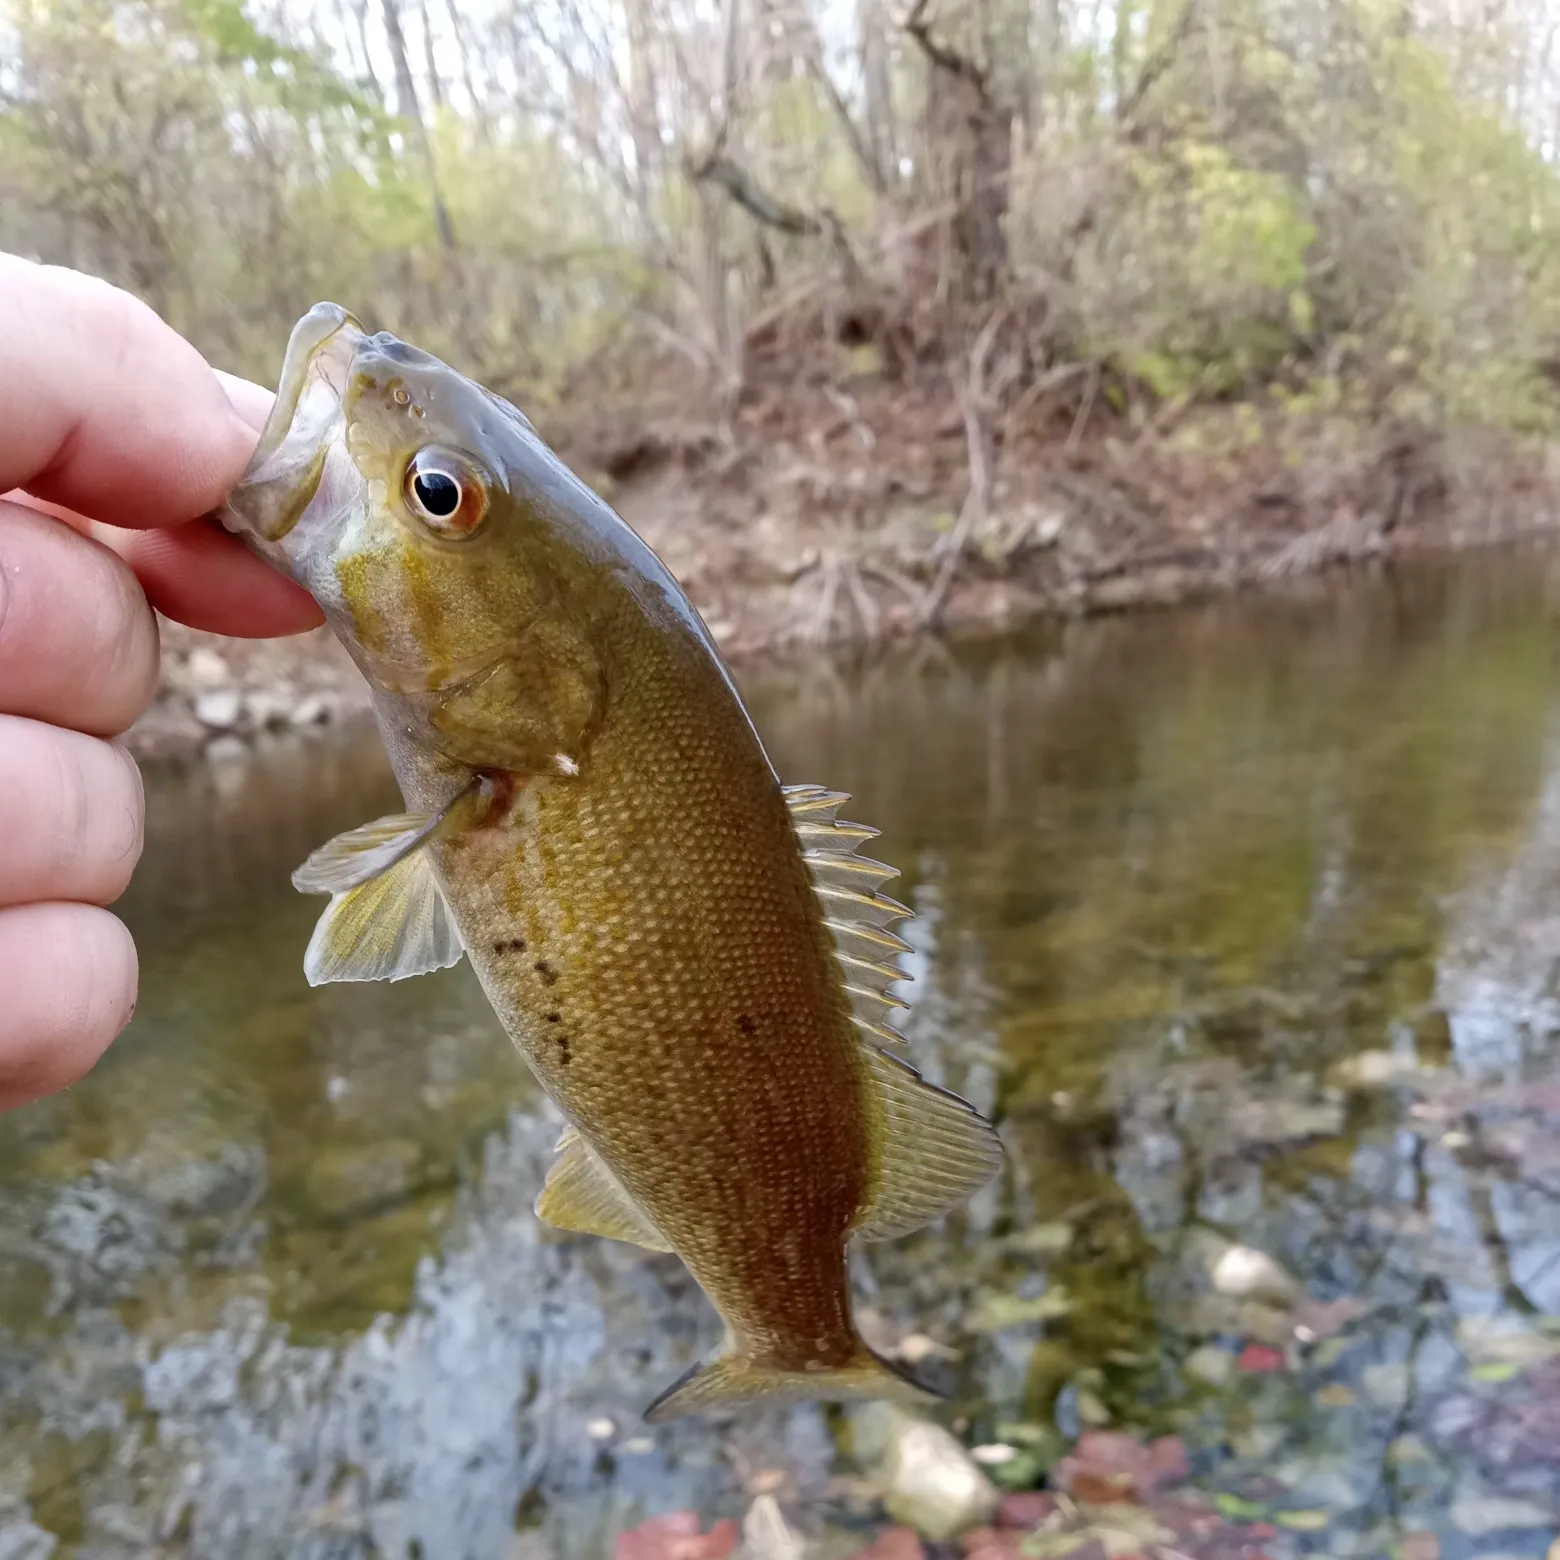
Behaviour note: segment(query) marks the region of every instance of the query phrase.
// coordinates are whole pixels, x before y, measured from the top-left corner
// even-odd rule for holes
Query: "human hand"
[[[0,540],[0,789],[5,827],[0,837],[0,1109],[21,1104],[79,1080],[129,1020],[136,1000],[137,960],[129,933],[106,908],[123,892],[141,851],[143,804],[139,772],[115,738],[133,723],[156,692],[159,642],[152,607],[194,627],[254,638],[301,632],[321,621],[313,600],[200,517],[219,504],[252,455],[271,397],[260,388],[215,372],[188,343],[131,296],[94,279],[0,254]]]

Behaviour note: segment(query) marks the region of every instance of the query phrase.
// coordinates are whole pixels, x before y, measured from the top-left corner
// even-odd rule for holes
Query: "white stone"
[[[199,694],[194,701],[193,709],[196,718],[206,727],[216,730],[228,730],[238,723],[242,710],[242,697],[236,688],[227,687],[210,690]]]

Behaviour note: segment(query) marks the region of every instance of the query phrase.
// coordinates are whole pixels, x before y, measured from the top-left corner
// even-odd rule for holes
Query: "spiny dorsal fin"
[[[536,1216],[557,1228],[630,1242],[656,1252],[669,1252],[672,1248],[612,1174],[590,1150],[572,1126],[560,1137],[557,1156],[535,1205]]]
[[[996,1130],[967,1101],[922,1079],[912,1066],[870,1045],[866,1048],[874,1104],[873,1140],[876,1156],[873,1196],[853,1233],[865,1240],[891,1239],[910,1233],[950,1211],[988,1181],[1000,1167],[1004,1153]]]
[[[836,819],[836,812],[849,795],[809,784],[782,788],[833,941],[856,1025],[870,1038],[896,1044],[904,1039],[887,1018],[908,1005],[888,989],[907,978],[894,960],[910,946],[886,928],[892,923],[912,916],[911,910],[877,891],[880,884],[898,875],[896,869],[856,854],[862,844],[878,835],[877,829]]]

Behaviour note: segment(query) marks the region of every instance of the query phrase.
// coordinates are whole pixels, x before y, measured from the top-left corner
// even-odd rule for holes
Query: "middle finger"
[[[114,744],[28,719],[0,715],[0,796],[4,796],[6,827],[0,838],[0,907],[47,899],[109,905],[124,891],[142,848],[145,807],[139,773],[128,753]]]

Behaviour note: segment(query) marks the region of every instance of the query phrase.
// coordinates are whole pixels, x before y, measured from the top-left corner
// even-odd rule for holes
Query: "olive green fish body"
[[[863,1345],[851,1317],[846,1243],[900,1235],[947,1211],[997,1169],[996,1134],[966,1103],[931,1087],[889,1053],[899,940],[886,928],[908,912],[877,891],[890,871],[856,854],[872,831],[836,821],[839,794],[779,784],[713,642],[663,564],[559,463],[518,413],[438,362],[321,305],[294,332],[277,410],[227,522],[313,591],[366,676],[408,810],[329,841],[294,876],[299,888],[332,895],[305,958],[310,981],[399,978],[469,958],[497,1015],[569,1123],[537,1208],[551,1224],[677,1253],[727,1323],[724,1353],[657,1400],[657,1418],[744,1399],[899,1395],[913,1387]]]

